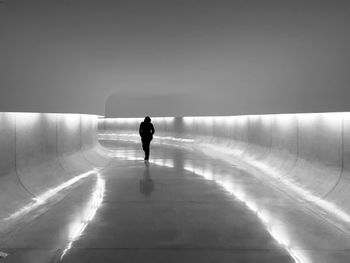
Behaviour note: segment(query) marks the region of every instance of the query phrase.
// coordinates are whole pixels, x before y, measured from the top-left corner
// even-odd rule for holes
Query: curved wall
[[[11,214],[15,213],[34,200],[34,198],[78,175],[86,172],[98,166],[104,165],[108,160],[102,157],[97,158],[98,154],[96,152],[98,148],[97,135],[97,127],[98,117],[93,115],[65,114],[16,113],[0,113],[0,193],[0,219],[6,218]],[[95,154],[91,154],[94,150]]]
[[[309,200],[320,203],[326,210],[331,207],[342,212],[350,213],[350,117],[350,113],[317,113],[315,114],[290,114],[211,117],[197,117],[167,118],[167,126],[161,118],[153,118],[157,135],[171,135],[177,137],[193,138],[197,142],[193,145],[199,148],[205,145],[213,150],[221,151],[229,157],[239,158],[284,182]],[[140,119],[101,119],[99,123],[99,132],[104,134],[119,133],[136,133]],[[344,217],[350,222],[350,214]]]

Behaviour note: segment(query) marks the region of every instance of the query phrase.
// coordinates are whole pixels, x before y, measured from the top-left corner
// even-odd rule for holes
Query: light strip
[[[96,172],[97,180],[95,188],[95,189],[89,202],[85,212],[83,213],[83,217],[81,221],[73,228],[71,233],[70,236],[70,241],[62,253],[60,259],[62,259],[72,247],[73,243],[79,238],[87,226],[93,219],[98,209],[101,205],[104,197],[105,187],[105,181],[98,172],[97,174]]]
[[[156,159],[152,160],[149,160],[149,163],[155,164],[155,165],[164,167],[173,168],[174,168],[174,161],[170,159]]]
[[[114,138],[114,139],[126,141],[128,139],[120,138],[118,137],[135,138],[139,139],[140,137],[141,136],[135,133],[131,134],[133,133],[102,133],[98,135],[100,139],[110,138]],[[158,136],[156,135],[152,138],[159,140],[175,141],[178,142],[194,142],[194,139],[189,139],[176,137],[168,136]]]
[[[316,205],[326,211],[330,214],[347,223],[350,223],[350,215],[343,210],[335,204],[325,200],[315,195],[309,191],[304,189],[296,183],[284,177],[280,172],[266,164],[251,157],[246,156],[242,156],[234,150],[223,147],[206,144],[201,144],[200,149],[206,147],[210,148],[210,152],[215,151],[219,152],[226,155],[234,155],[238,158],[251,165],[259,169],[267,175],[272,177],[276,179],[291,190],[306,200]],[[229,158],[232,159],[232,157]]]
[[[118,151],[111,151],[109,154],[109,156],[115,158],[119,158],[130,161],[142,161],[145,160],[141,157],[134,156],[130,156],[128,152],[124,151],[120,151],[116,150]],[[174,161],[171,159],[152,159],[148,161],[150,162],[148,163],[156,164],[154,165],[160,166],[172,168],[174,168]]]
[[[181,142],[194,142],[194,139],[188,139],[175,137],[169,136],[154,136],[155,139],[164,140],[172,141]]]
[[[190,172],[205,178],[207,180],[215,181],[218,185],[222,186],[225,190],[231,194],[240,201],[245,204],[248,209],[254,212],[264,226],[267,231],[274,240],[282,247],[283,247],[294,260],[297,263],[311,263],[311,261],[307,255],[306,255],[304,250],[293,248],[299,246],[292,246],[290,238],[284,227],[279,227],[284,224],[265,209],[260,208],[253,198],[246,193],[243,188],[239,188],[237,184],[231,184],[223,180],[217,179],[215,174],[211,171],[207,169],[203,169],[202,167],[196,167],[189,163],[184,165],[184,169]],[[219,175],[220,178],[225,178],[225,175]]]
[[[4,221],[12,220],[17,218],[22,215],[27,213],[40,206],[47,202],[48,200],[59,192],[68,187],[89,176],[98,173],[96,169],[89,171],[73,178],[62,184],[45,192],[37,197],[33,198],[32,202],[4,219]]]

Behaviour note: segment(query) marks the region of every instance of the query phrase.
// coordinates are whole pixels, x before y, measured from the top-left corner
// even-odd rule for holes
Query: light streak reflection
[[[59,192],[71,186],[81,180],[87,177],[96,173],[97,173],[97,170],[92,170],[85,173],[79,175],[65,182],[54,188],[50,189],[42,194],[33,198],[32,202],[20,209],[4,219],[4,221],[13,220],[27,213],[44,204],[51,198],[57,194]]]
[[[193,165],[190,161],[187,160],[184,165],[184,169],[190,172],[203,177],[207,180],[212,180],[225,189],[229,193],[233,195],[237,199],[246,205],[247,208],[254,213],[261,222],[266,230],[270,235],[280,246],[286,250],[296,263],[310,263],[312,262],[304,250],[300,250],[299,246],[295,244],[296,240],[291,240],[287,227],[284,226],[283,221],[279,219],[264,207],[258,204],[255,198],[249,195],[249,194],[239,183],[235,182],[233,176],[228,174],[219,174],[215,173],[210,169]],[[230,180],[226,179],[230,177]]]
[[[268,126],[272,123],[284,133],[292,128],[303,129],[311,129],[320,122],[329,131],[341,131],[344,120],[350,119],[350,113],[346,112],[329,112],[326,113],[276,114],[260,115],[214,116],[183,117],[183,122],[185,131],[197,137],[196,141],[191,141],[199,150],[207,146],[208,152],[224,153],[230,159],[235,156],[247,163],[261,170],[267,175],[277,179],[289,190],[293,193],[327,212],[330,216],[334,216],[339,219],[350,224],[350,214],[345,211],[334,203],[325,200],[321,198],[291,179],[283,177],[283,173],[265,163],[258,160],[251,155],[245,154],[245,148],[248,144],[247,138],[240,136],[246,134],[249,123],[262,123],[258,125]],[[267,211],[258,206],[256,202],[252,201],[244,190],[232,185],[232,183],[224,179],[217,178],[217,175],[211,174],[208,170],[198,167],[193,167],[193,165],[188,163],[185,169],[202,176],[209,180],[214,180],[241,201],[252,211],[257,214],[258,218],[266,225],[269,232],[274,238],[279,243],[285,247],[296,262],[310,262],[307,256],[296,250],[291,242],[288,238],[287,232],[280,227],[267,227],[277,220]],[[226,147],[222,147],[208,142],[208,138],[203,139],[204,143],[202,143],[197,134],[199,130],[204,129],[210,131],[209,136],[213,136],[212,129],[228,129],[228,126],[232,131],[228,135],[239,137],[240,144],[238,148]],[[182,138],[176,138],[180,143]]]
[[[99,134],[99,139],[118,140],[123,141],[140,142],[140,135],[135,133],[106,133],[102,134]],[[155,139],[155,143],[159,143],[161,144],[168,141],[179,142],[190,143],[194,142],[194,139],[181,138],[177,137],[167,136],[158,136],[156,135],[152,137]]]
[[[246,162],[259,169],[268,175],[277,179],[286,187],[304,199],[324,210],[329,214],[346,223],[350,223],[350,214],[336,204],[321,198],[291,179],[284,177],[282,173],[273,167],[256,159],[252,156],[244,154],[244,147],[237,147],[234,149],[228,147],[224,147],[204,142],[205,143],[194,143],[198,149],[208,148],[208,152],[218,152],[228,155],[234,155]],[[288,130],[296,125],[297,121],[299,126],[305,127],[308,129],[318,123],[323,123],[328,130],[338,131],[342,129],[342,121],[350,116],[350,112],[327,112],[323,113],[311,113],[289,114],[248,115],[245,115],[226,117],[233,121],[237,126],[246,126],[249,119],[255,121],[260,118],[263,123],[270,123],[274,120],[283,131]],[[185,117],[183,118],[185,126],[193,126],[195,123],[204,127],[208,125],[208,121],[214,118],[218,123],[222,122],[222,117],[218,116],[219,117]]]
[[[350,223],[350,215],[341,209],[340,207],[313,194],[309,191],[303,188],[296,183],[291,181],[291,180],[284,177],[275,169],[263,163],[252,158],[249,158],[249,162],[270,176],[274,177],[280,181],[286,186],[308,201],[315,204],[325,210],[329,213],[334,215],[343,221]]]
[[[345,118],[349,117],[350,113],[346,112],[330,112],[326,113],[312,113],[290,114],[247,115],[229,116],[215,116],[183,117],[184,126],[192,128],[196,126],[212,126],[216,123],[222,127],[226,122],[232,122],[233,126],[246,126],[249,120],[259,120],[259,117],[263,123],[270,123],[274,118],[280,128],[284,129],[288,129],[298,121],[300,125],[312,126],[315,122],[322,121],[329,128],[337,129],[341,127],[342,121]],[[316,205],[330,214],[347,223],[350,223],[350,215],[334,203],[325,200],[314,194],[310,191],[302,187],[290,179],[283,177],[281,173],[272,167],[264,163],[257,160],[252,156],[244,155],[244,147],[238,147],[234,149],[227,147],[221,147],[213,144],[197,143],[193,140],[189,139],[173,138],[175,137],[164,137],[164,141],[160,138],[161,144],[170,145],[168,141],[189,142],[194,144],[199,148],[208,147],[209,151],[206,152],[218,151],[227,154],[233,154],[263,171],[268,175],[276,178],[292,191],[294,192],[306,200]],[[139,136],[136,134],[132,135],[128,135],[129,138]]]
[[[95,188],[90,199],[86,208],[82,214],[82,219],[77,223],[73,223],[69,234],[69,243],[63,251],[61,255],[61,260],[71,248],[73,243],[79,238],[89,223],[94,217],[98,209],[101,205],[103,200],[105,189],[105,180],[101,176],[97,168],[75,177],[60,185],[47,191],[40,195],[34,198],[32,202],[21,209],[12,214],[3,220],[13,220],[33,210],[46,203],[50,199],[52,198],[61,191],[73,185],[79,181],[92,175],[96,175],[97,179]]]
[[[125,149],[126,150],[121,149],[123,150],[116,150],[110,153],[109,156],[113,158],[119,158],[124,160],[133,161],[144,161],[143,157],[139,156],[140,157],[136,156],[136,151],[133,151],[131,152]],[[165,167],[174,168],[174,160],[170,159],[150,159],[148,162],[156,165]]]
[[[149,160],[149,163],[155,164],[155,165],[164,167],[173,168],[174,168],[174,161],[171,159],[156,159],[152,160]]]
[[[331,215],[335,216],[339,219],[347,223],[350,223],[350,215],[338,206],[335,204],[325,200],[304,188],[300,186],[295,182],[290,179],[283,176],[280,171],[272,167],[261,161],[259,161],[252,157],[247,155],[243,155],[235,150],[231,150],[224,147],[217,146],[206,144],[204,144],[199,147],[203,148],[205,147],[210,148],[210,152],[218,152],[223,153],[229,155],[234,155],[238,157],[246,163],[250,164],[250,165],[259,169],[267,175],[276,179],[285,186],[302,198],[307,201],[311,203],[316,205]]]
[[[132,151],[132,156],[129,150],[128,152],[126,149],[122,149],[120,150],[114,150],[109,153],[109,157],[115,158],[119,158],[125,160],[135,161],[139,161],[144,160],[143,157],[139,156],[136,156],[136,155],[135,151]]]
[[[105,189],[105,181],[98,172],[96,173],[97,179],[96,185],[91,197],[85,210],[83,213],[82,218],[76,223],[72,224],[69,236],[70,241],[66,247],[63,251],[60,258],[62,259],[68,252],[72,247],[73,243],[80,237],[86,228],[88,224],[92,221],[98,209],[101,205],[103,200]]]

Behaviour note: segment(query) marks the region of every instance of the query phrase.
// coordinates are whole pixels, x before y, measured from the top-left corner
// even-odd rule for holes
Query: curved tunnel
[[[350,214],[348,202],[348,130],[350,115],[346,113],[290,114],[210,117],[177,117],[151,118],[156,130],[151,146],[150,163],[144,162],[138,132],[141,118],[127,118],[111,119],[90,115],[21,113],[2,113],[1,157],[1,254],[4,262],[106,262],[163,262],[170,259],[174,262],[345,262],[350,258],[348,250]]]

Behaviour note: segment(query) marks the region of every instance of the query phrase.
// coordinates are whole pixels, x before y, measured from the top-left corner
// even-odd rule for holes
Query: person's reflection
[[[154,189],[154,183],[150,176],[149,165],[149,163],[147,162],[145,162],[145,168],[142,179],[140,181],[140,191],[145,197],[149,197],[153,191]]]

